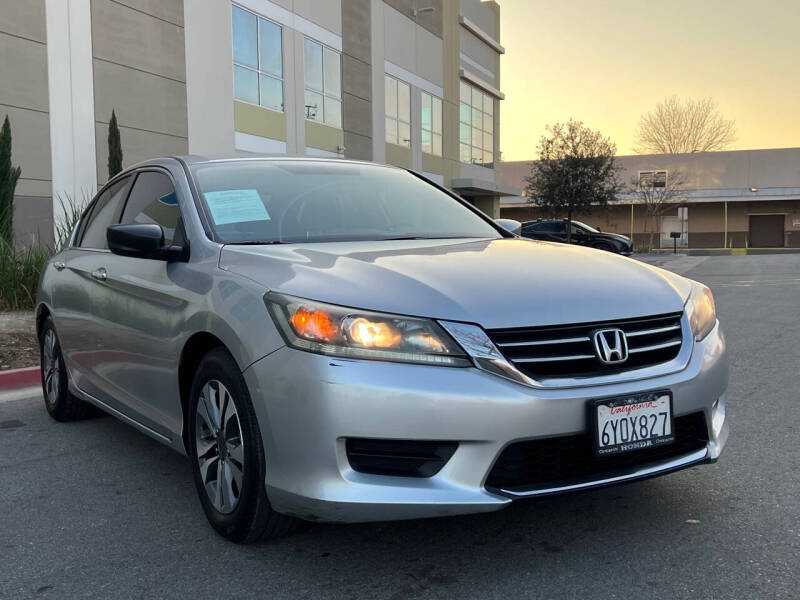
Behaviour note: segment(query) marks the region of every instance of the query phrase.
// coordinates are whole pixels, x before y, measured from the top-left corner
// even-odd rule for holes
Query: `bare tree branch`
[[[719,112],[717,103],[711,98],[683,100],[674,95],[666,99],[640,118],[634,148],[637,153],[671,154],[704,152],[727,149],[736,139],[735,121],[724,118]]]
[[[674,171],[666,172],[663,181],[655,178],[655,170],[649,180],[640,174],[629,181],[629,191],[633,194],[637,201],[645,207],[648,222],[646,228],[650,230],[650,249],[652,249],[654,232],[650,225],[677,203],[681,201],[680,197],[687,179],[683,171]]]

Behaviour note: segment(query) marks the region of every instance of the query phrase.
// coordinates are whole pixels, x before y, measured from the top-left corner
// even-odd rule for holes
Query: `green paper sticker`
[[[237,189],[208,192],[204,194],[213,220],[216,225],[221,225],[254,221],[265,221],[271,219],[265,206],[257,190],[253,189]]]

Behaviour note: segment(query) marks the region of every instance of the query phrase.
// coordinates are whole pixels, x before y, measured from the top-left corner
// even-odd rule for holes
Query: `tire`
[[[600,242],[602,243],[598,243],[593,246],[595,249],[616,253],[616,251],[610,244],[604,243]]]
[[[40,350],[40,367],[43,395],[45,406],[50,416],[56,421],[65,422],[85,419],[96,415],[97,411],[93,406],[77,398],[68,391],[68,376],[65,366],[59,340],[51,317],[47,317],[42,326],[39,340]]]
[[[223,537],[237,543],[251,543],[263,538],[268,539],[288,534],[295,529],[299,520],[278,513],[271,508],[265,489],[266,461],[259,427],[247,386],[236,363],[226,350],[218,348],[211,351],[202,359],[194,376],[189,403],[188,446],[195,483],[202,507],[210,524]],[[219,485],[219,474],[228,484]],[[220,421],[226,424],[220,429]]]

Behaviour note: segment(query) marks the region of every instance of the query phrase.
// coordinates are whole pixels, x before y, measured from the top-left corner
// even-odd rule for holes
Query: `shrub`
[[[0,238],[0,310],[13,310],[33,308],[42,270],[50,257],[64,247],[70,237],[72,230],[82,214],[83,206],[74,202],[68,195],[58,195],[58,200],[61,207],[62,219],[56,225],[54,246],[50,246],[37,241],[25,247],[17,248],[13,235],[8,239]]]
[[[40,244],[36,244],[20,249],[15,248],[13,240],[0,239],[0,308],[7,310],[13,310],[31,308],[35,305],[35,298],[41,272],[45,264],[52,254],[51,248]]]

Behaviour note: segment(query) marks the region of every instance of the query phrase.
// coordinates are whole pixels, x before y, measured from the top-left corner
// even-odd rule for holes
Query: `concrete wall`
[[[723,202],[688,204],[688,248],[701,248],[744,247],[749,244],[749,216],[753,214],[785,214],[785,247],[800,247],[800,198],[796,200],[756,202],[728,202],[727,213],[727,239],[725,235],[725,206]],[[598,210],[591,213],[578,213],[572,217],[604,231],[631,236],[631,208],[628,204],[611,206],[606,210]],[[644,245],[648,242],[652,231],[655,248],[660,246],[661,217],[649,219],[643,206],[634,205],[633,236],[635,243]],[[501,217],[524,221],[553,217],[532,205],[521,207],[501,207]],[[677,216],[679,206],[675,205],[664,212],[661,216]]]
[[[800,148],[698,153],[694,154],[621,156],[617,159],[622,169],[620,175],[625,184],[637,177],[639,170],[666,169],[673,173],[681,173],[685,182],[684,187],[688,189],[705,189],[714,190],[738,188],[747,189],[752,187],[760,189],[773,188],[800,188]],[[503,162],[498,168],[498,175],[504,184],[524,188],[523,178],[529,173],[531,161]]]
[[[372,101],[372,86],[371,27],[372,20],[370,0],[341,0],[342,42],[342,83],[343,105],[343,124],[345,157],[372,161],[373,133],[372,111],[375,108]]]
[[[0,0],[0,124],[7,114],[10,121],[12,136],[12,164],[21,166],[22,172],[16,188],[15,202],[14,229],[18,242],[25,243],[37,238],[48,244],[52,239],[51,168],[45,6],[45,0],[29,0],[25,2],[14,0]]]
[[[107,144],[108,124],[113,108],[119,122],[124,167],[155,156],[185,154],[188,150],[187,100],[184,34],[184,13],[182,0],[123,0],[92,0],[91,5],[96,147],[98,185],[107,180],[108,148]]]

